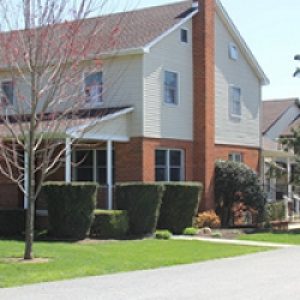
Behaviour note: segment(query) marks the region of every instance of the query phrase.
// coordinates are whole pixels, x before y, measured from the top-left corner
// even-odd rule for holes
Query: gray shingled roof
[[[262,132],[263,134],[277,121],[288,108],[294,105],[297,100],[298,102],[298,98],[290,98],[288,99],[283,99],[273,100],[263,101],[262,122]]]

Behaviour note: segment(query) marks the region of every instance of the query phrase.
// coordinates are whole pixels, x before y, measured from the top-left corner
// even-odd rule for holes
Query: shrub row
[[[285,217],[285,205],[284,201],[279,201],[277,202],[265,204],[265,212],[264,217],[265,225],[268,227],[272,221],[282,221]]]
[[[0,209],[0,235],[3,236],[14,236],[19,235],[23,233],[25,228],[25,210],[23,209]]]
[[[94,216],[94,212],[96,205],[96,201],[98,186],[97,184],[88,182],[82,182],[78,183],[74,182],[70,183],[60,182],[49,182],[44,184],[42,193],[47,202],[49,218],[49,234],[59,238],[82,239],[86,237],[89,233]]]
[[[116,196],[118,209],[124,210],[128,211],[129,221],[129,232],[133,235],[142,235],[153,234],[156,228],[168,230],[176,234],[182,233],[185,228],[193,226],[193,219],[196,214],[199,204],[202,188],[202,184],[190,183],[157,183],[153,184],[131,183],[121,184],[117,186],[117,192]]]

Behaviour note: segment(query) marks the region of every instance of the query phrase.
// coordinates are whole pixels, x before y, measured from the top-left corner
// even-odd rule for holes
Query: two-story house
[[[122,20],[120,39],[111,49],[106,48],[98,54],[103,62],[98,72],[86,73],[83,77],[83,84],[87,87],[94,81],[106,91],[101,97],[96,99],[97,109],[103,111],[102,116],[95,119],[90,129],[87,125],[85,136],[81,137],[85,145],[89,143],[89,147],[84,148],[72,147],[72,137],[76,137],[76,130],[68,132],[69,136],[66,140],[66,165],[49,179],[59,180],[96,181],[107,186],[107,202],[101,206],[112,208],[113,204],[113,186],[115,182],[138,181],[146,182],[161,181],[201,181],[204,185],[204,196],[201,207],[205,209],[214,207],[213,182],[215,161],[218,159],[242,161],[258,172],[261,145],[260,126],[261,86],[269,83],[267,78],[219,0],[205,0],[188,1],[116,14],[104,17],[106,24],[113,24]],[[27,205],[26,201],[18,196],[18,188],[3,178],[0,188],[0,206],[8,206]],[[9,84],[6,79],[2,84],[3,92],[9,91]],[[80,165],[72,165],[72,161],[80,161],[84,159]],[[94,97],[92,92],[87,97]]]

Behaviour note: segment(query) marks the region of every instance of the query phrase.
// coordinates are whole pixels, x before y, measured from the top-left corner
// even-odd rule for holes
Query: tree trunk
[[[34,170],[35,154],[32,145],[34,144],[29,140],[28,159],[28,164],[27,168],[25,168],[24,172],[28,171],[28,188],[27,186],[28,194],[28,207],[26,215],[26,219],[25,240],[25,246],[24,259],[28,260],[33,258],[33,246],[34,238],[35,204],[35,174]],[[31,140],[31,136],[29,139]]]

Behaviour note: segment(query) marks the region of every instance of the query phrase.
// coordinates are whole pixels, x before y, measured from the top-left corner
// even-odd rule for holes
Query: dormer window
[[[181,29],[180,34],[182,44],[183,43],[188,43],[188,30],[186,29]]]
[[[1,84],[1,103],[7,105],[13,105],[14,103],[14,86],[13,81],[2,81]]]
[[[230,43],[229,46],[229,58],[236,61],[237,59],[238,61],[238,57],[239,55],[237,46],[233,43]]]
[[[102,72],[95,72],[91,73],[85,74],[84,83],[85,85],[84,90],[86,98],[86,102],[91,103],[101,103],[103,102],[102,95],[102,84],[103,86],[102,77]]]

